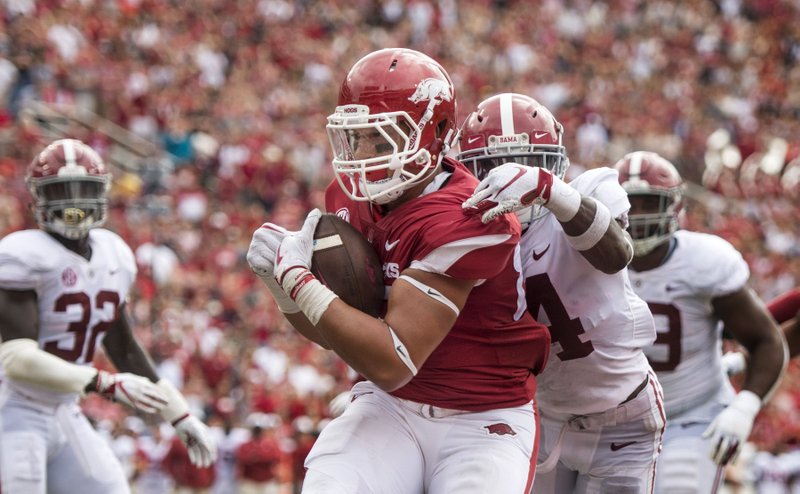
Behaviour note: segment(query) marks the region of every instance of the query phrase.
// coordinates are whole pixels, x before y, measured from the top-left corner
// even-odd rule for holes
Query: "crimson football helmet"
[[[352,200],[386,204],[399,198],[405,190],[419,183],[436,170],[455,139],[456,129],[456,100],[454,87],[448,74],[439,63],[426,55],[410,49],[392,48],[376,51],[365,56],[352,67],[342,84],[336,109],[328,118],[327,129],[333,152],[333,166],[336,177],[342,189]]]
[[[62,139],[53,142],[38,154],[30,164],[25,179],[34,201],[36,219],[41,228],[70,239],[76,239],[86,236],[91,228],[100,226],[105,222],[107,209],[107,193],[110,187],[111,176],[99,155],[91,148],[79,140],[71,139]]]
[[[562,143],[563,127],[547,108],[531,97],[513,93],[504,93],[490,97],[479,104],[476,110],[469,115],[462,126],[459,139],[461,149],[457,158],[481,180],[493,169],[505,163],[512,162],[529,166],[544,168],[563,179],[569,164],[565,148]],[[544,212],[539,204],[516,213],[525,227]]]
[[[629,215],[629,230],[633,241],[635,256],[641,256],[651,252],[658,246],[669,240],[679,225],[679,217],[682,207],[683,180],[671,162],[654,152],[636,151],[626,155],[613,166],[619,172],[619,181],[633,203],[636,197],[643,197],[643,206],[647,212]]]

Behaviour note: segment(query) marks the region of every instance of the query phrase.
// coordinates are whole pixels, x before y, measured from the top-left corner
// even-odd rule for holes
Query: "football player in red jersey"
[[[313,232],[320,212],[310,212],[301,231],[290,235],[277,225],[267,224],[255,232],[247,260],[270,288],[281,309],[299,331],[326,348],[331,348],[367,380],[355,384],[349,407],[323,430],[306,461],[305,493],[450,493],[523,492],[533,471],[536,425],[533,400],[534,376],[544,365],[550,341],[546,329],[525,312],[517,257],[520,223],[511,215],[485,226],[478,215],[466,215],[460,205],[473,191],[478,181],[458,162],[445,156],[456,139],[456,95],[448,73],[432,58],[410,49],[385,49],[368,54],[352,67],[341,86],[338,105],[327,121],[336,178],[326,191],[326,209],[347,220],[373,244],[383,264],[388,305],[382,318],[371,317],[345,304],[309,273]]]
[[[629,271],[635,292],[647,302],[656,321],[657,339],[645,352],[663,387],[668,424],[664,438],[664,447],[658,461],[656,492],[715,492],[721,482],[724,466],[734,460],[750,433],[756,415],[777,386],[786,364],[786,345],[782,333],[764,305],[748,286],[749,268],[739,252],[729,243],[718,236],[679,229],[679,215],[682,208],[683,180],[672,163],[654,152],[636,151],[623,156],[615,165],[621,185],[628,193],[631,205],[629,230],[634,241],[634,256]],[[727,331],[747,349],[752,361],[740,392],[736,393],[729,381],[722,363],[721,346],[722,322]]]
[[[768,309],[779,324],[781,324],[788,344],[790,356],[794,357],[800,354],[800,329],[798,329],[798,316],[800,316],[800,288],[796,288],[783,294],[772,301],[768,303]]]
[[[462,125],[459,159],[483,180],[464,208],[479,207],[484,200],[495,206],[484,213],[487,221],[502,211],[514,210],[526,226],[520,243],[528,309],[537,320],[547,322],[553,341],[546,369],[537,377],[536,398],[541,417],[541,439],[533,494],[558,494],[576,492],[606,492],[651,493],[665,424],[661,388],[641,348],[655,341],[655,324],[646,303],[635,294],[625,268],[634,251],[625,230],[630,205],[625,191],[617,181],[617,172],[608,168],[590,169],[567,184],[562,181],[569,163],[562,141],[563,128],[547,108],[528,96],[505,92],[482,101]],[[576,210],[564,211],[554,207],[546,197],[564,193],[575,197]],[[588,231],[577,236],[572,216],[589,213],[594,217]],[[551,184],[540,193],[536,191],[542,182]]]
[[[795,288],[777,297],[767,304],[767,309],[782,329],[787,342],[790,357],[793,358],[800,354],[800,329],[798,329],[798,315],[800,315],[800,288]],[[729,376],[743,372],[746,368],[746,361],[747,357],[741,352],[736,351],[726,353],[723,357],[723,363]]]
[[[159,379],[146,354],[133,337],[126,314],[125,299],[137,273],[133,253],[119,236],[100,227],[105,221],[110,174],[96,151],[78,140],[64,139],[51,143],[31,162],[26,180],[32,194],[39,229],[15,232],[0,240],[0,352],[2,363],[0,394],[0,480],[3,493],[129,493],[123,470],[106,442],[93,429],[77,404],[82,393],[95,392],[147,413],[157,413],[173,424],[196,466],[207,466],[214,462],[216,451],[206,426],[191,414],[181,393],[169,381]],[[101,344],[120,373],[101,372],[91,366],[97,344]]]

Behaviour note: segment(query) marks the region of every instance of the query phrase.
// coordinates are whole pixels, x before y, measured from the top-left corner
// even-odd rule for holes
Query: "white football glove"
[[[216,461],[217,455],[217,448],[207,426],[189,412],[188,404],[180,391],[169,381],[162,379],[156,384],[166,397],[168,403],[161,412],[162,418],[173,425],[180,439],[187,448],[191,462],[196,466],[202,468],[208,467]]]
[[[703,438],[711,438],[711,448],[710,455],[714,462],[722,466],[734,461],[742,446],[750,435],[754,420],[761,407],[761,400],[756,394],[743,389],[736,397],[712,422],[703,434]]]
[[[286,295],[274,277],[274,264],[277,248],[286,236],[292,234],[283,227],[270,223],[265,223],[254,232],[247,255],[248,264],[270,290],[280,309],[284,314],[300,313],[300,309],[294,301]]]
[[[270,223],[265,223],[254,232],[247,255],[247,261],[253,271],[261,278],[270,278],[274,277],[274,265],[275,255],[278,247],[285,237],[292,233],[280,226]]]
[[[129,373],[119,373],[113,374],[99,370],[93,385],[89,390],[96,392],[115,401],[123,403],[135,409],[148,413],[155,413],[160,411],[167,405],[168,399],[164,392],[154,383],[144,377]]]
[[[216,445],[211,436],[210,431],[206,425],[193,415],[187,414],[185,417],[173,423],[176,433],[187,449],[191,463],[199,468],[205,468],[211,466],[217,460],[217,450]]]
[[[293,269],[298,268],[307,270],[310,268],[313,251],[313,245],[314,241],[313,236],[318,222],[321,216],[320,209],[314,209],[308,214],[300,231],[285,236],[276,250],[275,263],[275,277],[281,283],[286,274]]]
[[[479,212],[483,212],[482,220],[485,224],[501,215],[522,210],[538,205],[544,206],[551,210],[559,221],[566,222],[573,218],[580,207],[581,197],[577,191],[544,168],[526,166],[514,163],[507,163],[491,170],[476,188],[472,196],[463,203],[462,207],[466,209],[475,209]]]
[[[310,271],[314,242],[313,236],[321,215],[319,209],[314,209],[308,215],[300,231],[286,236],[277,249],[275,264],[275,277],[285,293],[296,303],[312,324],[316,325],[324,312],[337,296],[314,277]]]

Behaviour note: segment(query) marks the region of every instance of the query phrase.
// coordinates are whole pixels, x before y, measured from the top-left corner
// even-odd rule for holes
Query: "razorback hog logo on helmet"
[[[489,434],[506,435],[516,435],[516,433],[508,424],[504,423],[496,423],[489,425],[483,427],[487,430]]]
[[[413,95],[408,99],[415,104],[421,101],[429,100],[432,106],[438,105],[441,101],[451,101],[452,97],[451,88],[445,81],[434,78],[426,78],[418,84]]]

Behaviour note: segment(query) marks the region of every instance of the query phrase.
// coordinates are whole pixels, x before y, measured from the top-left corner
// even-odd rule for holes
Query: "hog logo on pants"
[[[487,429],[489,434],[506,435],[516,435],[516,433],[508,424],[504,423],[496,423],[483,427]]]

